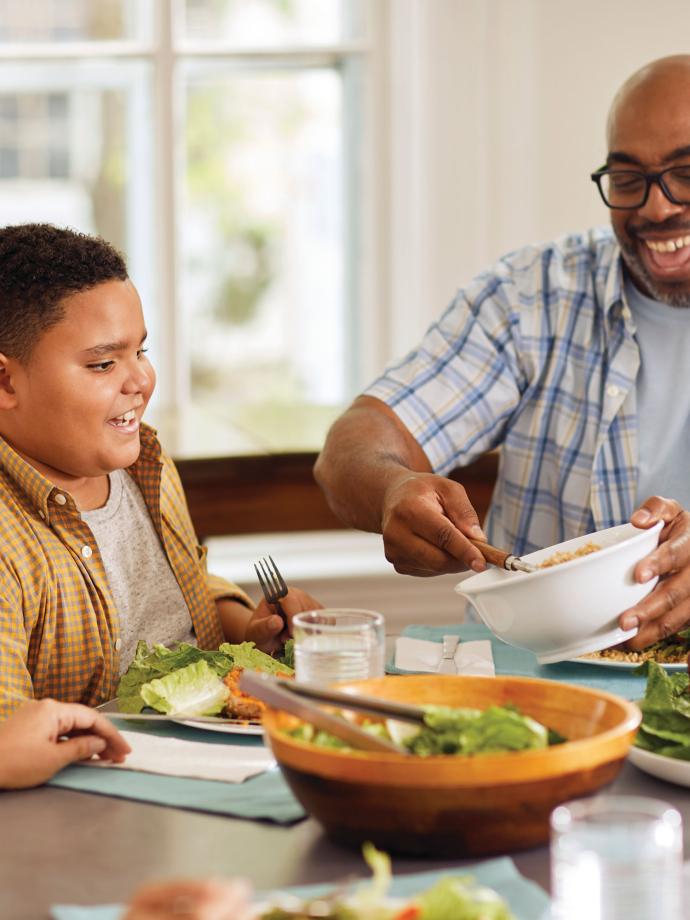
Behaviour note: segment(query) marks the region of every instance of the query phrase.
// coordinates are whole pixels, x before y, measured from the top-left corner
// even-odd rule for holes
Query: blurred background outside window
[[[32,0],[28,3],[0,0],[0,193],[2,224],[41,220],[104,236],[126,254],[130,271],[142,297],[159,384],[150,414],[169,448],[179,455],[318,448],[329,422],[355,390],[358,375],[356,301],[362,280],[356,251],[361,244],[360,180],[364,125],[364,71],[369,53],[365,0]]]

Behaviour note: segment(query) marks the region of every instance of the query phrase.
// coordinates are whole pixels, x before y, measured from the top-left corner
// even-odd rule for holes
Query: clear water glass
[[[293,628],[296,680],[305,682],[324,683],[341,680],[355,680],[382,676],[384,672],[385,640],[384,617],[378,612],[354,609],[325,609],[299,613],[293,619]]]
[[[604,795],[570,802],[556,808],[551,815],[551,866],[552,920],[657,920],[682,917],[682,819],[678,811],[665,802],[647,797]]]

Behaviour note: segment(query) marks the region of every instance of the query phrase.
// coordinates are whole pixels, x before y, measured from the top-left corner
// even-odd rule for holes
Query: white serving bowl
[[[571,552],[590,541],[602,547],[599,551],[531,573],[510,572],[492,567],[459,583],[455,590],[469,601],[492,632],[508,644],[534,652],[541,664],[552,663],[575,657],[620,643],[634,636],[638,629],[623,631],[617,624],[618,615],[645,597],[657,583],[655,578],[641,585],[633,580],[635,565],[656,548],[663,524],[659,523],[645,530],[626,524],[578,537],[522,557],[524,561],[536,565],[558,552]]]

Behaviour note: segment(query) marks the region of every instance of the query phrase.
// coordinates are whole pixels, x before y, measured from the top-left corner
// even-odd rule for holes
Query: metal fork
[[[282,619],[285,627],[288,627],[288,617],[279,601],[288,594],[288,586],[271,556],[261,559],[258,563],[253,565],[266,601]]]

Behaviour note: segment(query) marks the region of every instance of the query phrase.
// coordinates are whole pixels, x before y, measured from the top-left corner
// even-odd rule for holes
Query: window
[[[142,295],[159,382],[151,413],[168,447],[179,453],[233,452],[317,447],[331,418],[354,392],[357,381],[357,303],[362,284],[362,151],[366,149],[365,84],[371,49],[367,16],[372,0],[34,0],[29,4],[0,0],[0,187],[4,223],[41,220],[103,235],[126,253],[131,274]]]

